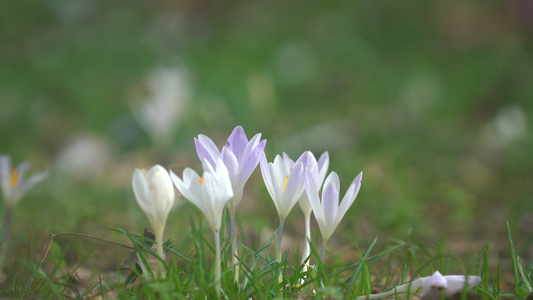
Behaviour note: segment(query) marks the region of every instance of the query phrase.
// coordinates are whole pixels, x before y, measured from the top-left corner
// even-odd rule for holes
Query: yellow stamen
[[[286,186],[290,175],[291,174],[287,175],[286,179],[285,179],[283,192],[285,192]],[[292,168],[291,171],[293,170]]]
[[[19,180],[19,174],[15,168],[11,167],[10,172],[10,181],[9,183],[11,187],[13,187],[17,185]]]
[[[203,177],[200,177],[198,180],[201,185],[203,185]]]

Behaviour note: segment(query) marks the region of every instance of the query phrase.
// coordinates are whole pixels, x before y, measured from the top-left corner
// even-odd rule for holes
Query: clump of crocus
[[[312,173],[307,172],[306,186],[307,194],[320,230],[323,240],[320,256],[322,258],[327,242],[339,224],[343,217],[354,201],[360,189],[362,178],[362,172],[356,177],[349,187],[341,203],[339,205],[339,198],[340,182],[337,174],[333,171],[326,179],[322,191],[322,201],[320,201],[318,188],[315,182]]]
[[[326,150],[319,158],[318,162],[312,153],[307,152],[302,155],[308,155],[306,162],[306,171],[310,172],[313,178],[313,182],[319,191],[326,176],[329,165],[329,155]],[[298,202],[303,213],[304,214],[305,228],[304,249],[302,255],[302,263],[308,258],[311,252],[310,249],[311,236],[310,219],[311,221],[312,208],[306,192],[303,192]],[[289,169],[293,168],[294,163],[286,153],[283,153],[284,162]],[[307,263],[303,269],[304,273],[307,269]]]
[[[304,162],[311,154],[307,152],[296,161],[292,167],[289,167],[279,155],[276,156],[273,163],[268,163],[264,154],[260,162],[262,175],[267,189],[274,203],[278,213],[280,221],[277,233],[278,238],[277,245],[276,258],[281,262],[281,244],[285,221],[288,215],[304,191],[305,187],[304,180]],[[279,281],[282,281],[280,276]]]
[[[173,205],[175,196],[174,189],[167,170],[159,165],[155,165],[147,171],[143,169],[135,169],[132,179],[132,185],[137,202],[147,217],[151,225],[154,232],[157,247],[156,252],[163,261],[166,258],[163,250],[163,235],[166,222],[169,213]],[[158,268],[158,273],[161,278],[165,276],[163,263],[159,261]]]
[[[214,234],[216,250],[215,275],[216,292],[219,298],[221,290],[221,263],[220,258],[221,254],[220,245],[220,231],[223,212],[226,203],[233,197],[233,193],[228,171],[221,159],[217,158],[213,166],[207,159],[203,161],[204,172],[202,178],[192,169],[186,168],[183,173],[183,180],[178,177],[171,170],[170,175],[176,187],[181,194],[193,204],[201,210],[208,222]]]
[[[243,128],[237,125],[233,130],[221,152],[219,152],[217,147],[211,139],[204,135],[200,135],[194,139],[196,150],[201,161],[206,160],[213,166],[216,162],[219,156],[227,168],[233,192],[233,198],[227,203],[230,219],[230,228],[232,240],[232,257],[234,266],[238,263],[237,254],[238,256],[238,250],[236,238],[236,221],[235,223],[236,210],[242,199],[244,186],[257,166],[266,145],[266,140],[261,140],[261,133],[259,133],[249,140],[247,138]],[[238,270],[236,267],[235,274],[235,281],[238,281]]]
[[[481,276],[449,275],[443,276],[439,271],[435,271],[435,273],[431,276],[420,278],[404,284],[399,285],[388,291],[381,293],[362,296],[355,299],[381,299],[396,295],[411,294],[419,292],[421,299],[440,299],[443,291],[446,297],[450,297],[466,289],[472,289],[473,287],[481,282]]]
[[[16,168],[12,166],[9,156],[5,155],[0,155],[0,184],[2,191],[3,200],[5,207],[5,216],[3,233],[2,244],[0,252],[0,270],[2,269],[5,256],[6,256],[11,239],[11,227],[13,211],[23,195],[36,185],[42,181],[48,176],[47,172],[40,172],[32,175],[26,178],[26,174],[29,169],[29,164],[25,162],[19,164]]]

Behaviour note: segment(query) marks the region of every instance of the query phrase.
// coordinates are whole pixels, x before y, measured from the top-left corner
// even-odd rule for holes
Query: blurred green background
[[[516,241],[525,247],[533,240],[533,158],[532,154],[533,62],[533,8],[530,1],[263,1],[125,1],[52,0],[48,1],[0,1],[0,153],[10,154],[16,162],[28,160],[35,170],[49,168],[52,176],[22,200],[14,218],[15,233],[22,241],[39,245],[52,232],[82,232],[119,239],[106,229],[117,226],[138,232],[149,224],[133,199],[130,182],[134,168],[162,164],[180,174],[183,167],[201,167],[194,153],[193,137],[203,132],[221,146],[235,125],[242,125],[249,137],[260,131],[268,140],[266,152],[269,161],[284,150],[295,159],[305,150],[330,153],[331,168],[340,174],[342,194],[359,171],[364,171],[363,185],[357,200],[335,234],[331,245],[354,247],[353,240],[370,241],[375,237],[408,239],[411,235],[428,242],[448,241],[455,249],[479,250],[468,245],[487,242],[499,249],[506,247],[505,223],[507,219],[517,231]],[[245,190],[245,198],[239,210],[243,232],[264,241],[258,232],[276,229],[277,215],[257,170]],[[178,240],[178,246],[188,244],[188,207],[182,205],[170,214],[166,237]],[[303,236],[303,217],[296,206],[289,219],[288,234],[298,240]]]

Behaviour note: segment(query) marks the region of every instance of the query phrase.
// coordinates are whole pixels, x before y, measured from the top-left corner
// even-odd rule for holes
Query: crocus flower
[[[25,179],[26,174],[29,169],[29,164],[24,162],[20,164],[15,168],[11,165],[10,157],[6,155],[0,155],[0,183],[2,190],[3,199],[6,209],[13,210],[24,194],[47,177],[47,172],[43,172],[37,173]]]
[[[47,177],[47,172],[40,172],[26,178],[26,174],[29,168],[29,164],[25,163],[22,163],[15,168],[11,164],[9,156],[5,155],[0,155],[0,184],[2,191],[2,196],[5,207],[5,215],[3,231],[2,242],[0,249],[0,270],[2,270],[11,241],[11,229],[13,210],[24,194]]]
[[[249,140],[247,138],[243,128],[237,125],[233,130],[221,152],[218,149],[212,140],[203,134],[194,139],[197,153],[201,161],[206,160],[213,166],[219,156],[227,168],[233,192],[233,198],[227,204],[230,217],[230,226],[232,241],[232,256],[234,266],[238,263],[237,256],[238,252],[236,238],[236,225],[235,220],[236,210],[242,199],[243,191],[245,185],[252,173],[258,165],[261,155],[264,151],[266,140],[261,140],[261,133],[259,133]],[[238,281],[238,271],[236,268],[235,273],[235,281]]]
[[[464,289],[472,289],[473,287],[481,282],[481,276],[448,275],[444,276],[438,271],[436,271],[432,276],[420,278],[408,283],[403,284],[383,293],[361,296],[355,299],[379,299],[401,294],[419,292],[421,289],[420,298],[431,298],[428,296],[434,293],[438,293],[439,300],[443,289],[447,298],[460,292]]]
[[[173,186],[168,173],[166,169],[159,165],[155,165],[147,171],[143,169],[135,169],[132,179],[132,186],[137,202],[147,217],[153,229],[156,240],[157,252],[161,259],[164,259],[163,244],[163,233],[168,215],[173,205],[175,195]],[[162,264],[159,264],[158,269],[160,277],[164,276]]]
[[[262,175],[268,191],[276,207],[280,220],[280,224],[278,229],[277,258],[281,262],[281,244],[285,220],[288,215],[304,191],[304,165],[302,160],[306,158],[308,154],[301,156],[299,160],[295,163],[292,169],[288,169],[283,159],[278,154],[275,158],[273,163],[268,163],[264,154],[263,155],[260,162]],[[279,281],[282,281],[280,276]]]
[[[323,239],[323,243],[320,255],[322,258],[327,242],[339,224],[343,217],[354,201],[360,189],[362,177],[362,172],[356,177],[348,189],[341,203],[339,205],[339,197],[340,183],[338,175],[332,171],[325,181],[322,192],[322,200],[320,202],[318,188],[314,181],[312,173],[308,172],[306,183],[306,188],[309,199]]]
[[[207,159],[203,161],[204,172],[202,178],[190,168],[186,168],[183,173],[183,181],[171,171],[170,175],[176,187],[184,197],[201,210],[207,220],[213,231],[215,239],[216,249],[215,281],[217,294],[220,299],[220,279],[221,275],[220,252],[220,230],[223,211],[226,204],[233,196],[228,170],[220,158],[216,158],[214,166]]]
[[[313,178],[313,182],[319,191],[325,178],[329,164],[329,154],[326,150],[319,158],[318,163],[312,152],[307,152],[302,155],[308,155],[306,162],[306,170],[310,172]],[[312,208],[306,193],[304,191],[298,201],[301,209],[304,214],[305,224],[305,233],[304,248],[302,256],[302,262],[308,258],[310,254],[310,249],[311,235],[310,224]],[[290,169],[293,168],[294,163],[286,153],[283,153],[284,160],[286,167]],[[307,271],[307,266],[304,266],[303,272]]]

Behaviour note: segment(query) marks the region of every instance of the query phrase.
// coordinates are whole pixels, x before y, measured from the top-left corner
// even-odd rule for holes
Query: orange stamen
[[[17,185],[19,180],[19,174],[15,168],[11,167],[10,172],[10,179],[9,183],[11,187],[13,187]]]
[[[203,177],[200,177],[198,180],[201,185],[203,185]]]

